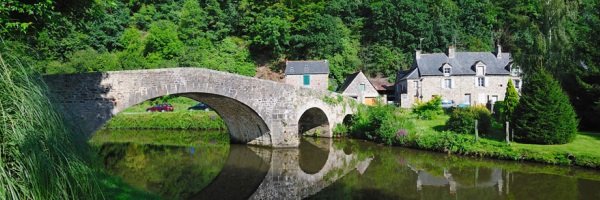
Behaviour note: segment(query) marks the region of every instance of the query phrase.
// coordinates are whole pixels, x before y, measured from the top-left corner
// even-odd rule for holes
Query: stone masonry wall
[[[311,88],[321,90],[327,90],[328,88],[328,80],[329,82],[328,74],[310,74],[310,83],[309,88]],[[303,84],[304,82],[303,75],[286,75],[285,79],[285,83],[292,85],[300,86],[304,86]]]
[[[402,82],[403,86],[406,85],[407,90],[405,95],[401,95],[400,100],[401,107],[408,108],[412,107],[417,101],[416,95],[423,97],[422,101],[427,101],[431,100],[433,96],[441,96],[443,100],[453,100],[457,104],[465,103],[465,94],[471,94],[471,99],[469,103],[472,105],[485,105],[493,96],[497,96],[499,101],[503,100],[505,93],[507,84],[509,79],[513,80],[520,80],[520,77],[508,76],[491,76],[486,76],[487,84],[485,87],[477,87],[477,77],[473,76],[450,76],[446,77],[442,76],[430,76],[422,77],[422,82],[419,83],[422,88],[421,90],[417,89],[415,80],[407,80]],[[453,83],[452,88],[443,88],[443,79],[452,79]]]

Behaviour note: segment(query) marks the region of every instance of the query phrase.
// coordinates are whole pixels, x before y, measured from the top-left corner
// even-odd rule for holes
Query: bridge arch
[[[183,96],[204,103],[214,110],[223,120],[227,127],[231,142],[243,144],[251,143],[266,144],[271,144],[271,140],[270,131],[262,116],[253,109],[244,103],[232,98],[215,94],[195,92],[188,93],[170,94],[174,96]],[[161,96],[152,97],[140,98],[136,104],[142,103],[147,100],[156,98]],[[126,108],[134,105],[124,105]]]
[[[331,130],[329,120],[327,114],[321,109],[317,107],[312,107],[303,112],[298,121],[298,132],[300,135],[319,136],[329,136]]]

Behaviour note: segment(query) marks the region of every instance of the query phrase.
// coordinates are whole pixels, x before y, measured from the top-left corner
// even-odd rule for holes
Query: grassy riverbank
[[[45,200],[60,199],[73,199],[85,197],[87,199],[103,199],[102,191],[92,165],[88,147],[79,133],[67,123],[57,107],[52,104],[49,97],[48,91],[39,74],[33,73],[27,63],[23,63],[16,57],[3,53],[11,51],[5,49],[4,43],[0,43],[0,199],[41,199]]]
[[[445,124],[449,117],[445,114],[435,115],[432,120],[421,119],[415,114],[410,111],[388,106],[378,106],[369,108],[359,108],[360,112],[356,116],[352,125],[345,128],[338,128],[338,130],[348,130],[349,136],[363,138],[379,142],[411,148],[477,157],[483,157],[521,161],[528,161],[560,165],[572,165],[593,168],[600,168],[600,145],[600,134],[580,132],[576,137],[574,142],[561,145],[546,145],[524,144],[514,142],[509,145],[503,140],[502,131],[498,130],[490,131],[495,134],[483,134],[477,142],[474,135],[460,134],[445,130]]]
[[[106,143],[129,143],[144,144],[161,145],[184,146],[203,146],[210,144],[229,146],[229,135],[223,131],[203,131],[199,132],[186,130],[176,131],[146,130],[113,130],[105,129],[99,131],[93,135],[89,142],[92,146],[99,146]]]
[[[187,108],[199,103],[191,99],[182,97],[176,97],[168,100],[168,101],[174,108],[174,112],[146,112],[146,108],[153,106],[153,101],[147,101],[127,109],[112,118],[105,126],[105,128],[112,129],[156,129],[203,130],[226,130],[226,126],[224,122],[216,112],[212,111],[207,111],[187,110]]]
[[[458,134],[446,131],[439,131],[444,125],[446,117],[440,117],[439,119],[433,120],[415,120],[415,122],[421,130],[413,134],[409,134],[404,142],[398,142],[398,145],[421,149],[438,151],[470,156],[487,157],[511,160],[530,161],[552,164],[565,165],[573,165],[594,168],[600,168],[600,149],[596,148],[600,145],[600,134],[588,133],[579,133],[573,142],[567,144],[557,145],[546,145],[524,144],[513,142],[510,145],[502,140],[494,139],[499,137],[491,135],[483,136],[477,142],[473,135]]]
[[[222,119],[214,112],[210,111],[209,112],[201,111],[185,111],[183,112],[167,112],[159,113],[161,112],[153,113],[148,112],[140,113],[122,113],[115,116],[105,125],[106,128],[113,129],[179,129],[213,130],[226,130],[226,126]]]

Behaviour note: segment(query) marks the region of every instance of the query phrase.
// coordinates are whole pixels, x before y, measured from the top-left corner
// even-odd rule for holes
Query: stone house
[[[367,105],[375,105],[378,97],[380,96],[377,90],[365,75],[360,71],[347,76],[344,82],[338,90],[338,92],[345,96],[348,96],[356,99],[360,102]]]
[[[286,61],[285,77],[284,79],[287,84],[302,86],[317,89],[324,90],[328,90],[329,74],[329,64],[327,60],[319,60],[315,61]]]
[[[503,100],[508,80],[511,79],[519,92],[522,85],[520,74],[522,72],[513,64],[510,53],[503,53],[498,45],[496,52],[457,52],[455,48],[451,46],[446,53],[438,53],[424,54],[420,50],[416,51],[415,62],[410,70],[406,71],[398,72],[397,76],[396,91],[396,99],[400,107],[409,108],[419,101],[428,101],[435,96],[440,96],[442,100],[451,102],[455,105],[461,104],[476,105],[486,105],[488,102],[493,103],[499,100]]]

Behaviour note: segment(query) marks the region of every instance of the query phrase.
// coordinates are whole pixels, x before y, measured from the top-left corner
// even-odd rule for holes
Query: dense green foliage
[[[490,133],[492,120],[490,111],[486,107],[478,106],[462,108],[456,108],[451,111],[450,116],[448,120],[445,125],[447,129],[457,133],[470,134],[474,134],[475,120],[477,120],[478,125],[477,127],[479,134],[483,134]]]
[[[434,118],[434,117],[443,113],[443,111],[441,103],[441,97],[437,96],[433,97],[430,101],[426,102],[417,102],[417,103],[413,108],[413,113],[418,114],[416,115],[420,117],[418,118],[430,120]]]
[[[87,147],[82,141],[81,134],[70,128],[56,107],[50,102],[46,88],[41,79],[27,67],[27,63],[22,63],[16,56],[9,54],[4,54],[6,46],[0,43],[0,97],[0,199],[70,199],[74,197],[86,197],[90,199],[102,198],[93,169],[89,167],[87,157]]]
[[[493,110],[493,115],[494,119],[498,122],[503,123],[509,120],[506,116],[507,109],[505,104],[504,101],[497,101],[494,103]]]
[[[519,141],[531,143],[550,144],[562,144],[570,142],[573,140],[577,131],[578,122],[574,110],[569,101],[568,97],[562,90],[558,82],[549,73],[544,70],[540,70],[539,72],[525,77],[529,84],[528,87],[523,88],[521,98],[512,118],[512,125],[515,129],[515,138]]]
[[[351,123],[345,126],[336,127],[333,132],[337,135],[344,135],[343,132],[346,131],[353,137],[365,138],[390,145],[396,142],[398,138],[398,135],[406,135],[407,131],[414,126],[412,121],[408,118],[406,114],[400,114],[403,113],[407,113],[407,111],[398,109],[389,105],[378,105],[374,106],[359,106],[357,114],[353,117]]]

